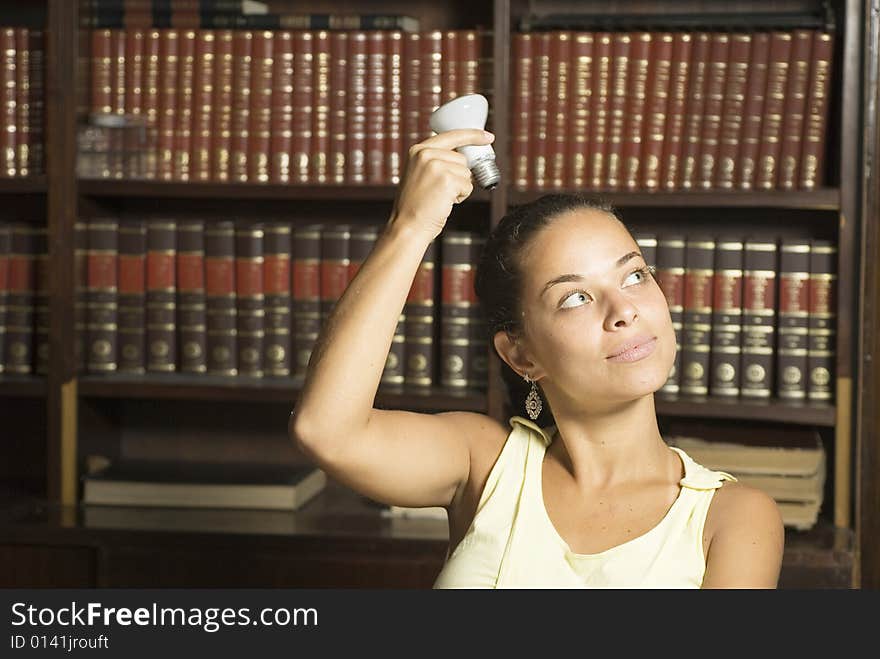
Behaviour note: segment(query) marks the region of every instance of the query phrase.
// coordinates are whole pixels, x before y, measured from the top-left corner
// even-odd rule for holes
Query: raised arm
[[[412,506],[449,506],[460,485],[467,479],[470,466],[469,445],[473,438],[488,431],[496,423],[484,415],[465,413],[424,414],[374,409],[373,404],[397,323],[414,278],[428,245],[441,233],[454,204],[465,200],[472,191],[471,175],[464,156],[452,150],[461,145],[491,143],[491,136],[479,130],[454,130],[429,138],[411,148],[405,175],[394,210],[374,248],[334,308],[319,337],[308,368],[304,386],[289,423],[289,435],[302,451],[333,477],[366,496],[390,504]]]

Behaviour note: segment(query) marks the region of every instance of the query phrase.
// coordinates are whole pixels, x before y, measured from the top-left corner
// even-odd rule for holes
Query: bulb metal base
[[[498,167],[494,158],[485,158],[475,163],[471,168],[472,175],[478,184],[484,189],[491,189],[497,186],[500,181],[500,172]]]

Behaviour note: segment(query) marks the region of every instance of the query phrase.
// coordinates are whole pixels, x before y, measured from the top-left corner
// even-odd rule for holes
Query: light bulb
[[[450,130],[462,128],[485,129],[488,111],[488,103],[486,98],[479,94],[468,94],[456,98],[439,107],[431,114],[429,122],[432,130],[438,134]],[[455,149],[466,157],[468,165],[477,183],[484,189],[494,188],[500,180],[500,173],[496,163],[496,155],[491,145],[467,145]]]

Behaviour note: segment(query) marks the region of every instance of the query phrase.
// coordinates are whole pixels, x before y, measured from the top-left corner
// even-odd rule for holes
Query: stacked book
[[[113,462],[83,476],[83,504],[90,505],[152,507],[246,509],[296,511],[323,490],[327,481],[326,474],[317,467],[306,465],[295,466],[252,464],[230,464],[199,462],[177,462],[133,459]]]
[[[0,177],[26,177],[44,173],[44,83],[45,51],[44,34],[42,30],[23,27],[0,26],[0,51],[2,55],[2,66],[0,70],[0,94],[2,101],[0,116]]]
[[[738,437],[722,436],[715,430],[684,434],[672,429],[666,436],[667,444],[683,449],[692,459],[707,468],[728,472],[744,484],[762,490],[776,501],[785,526],[805,531],[816,524],[823,502],[826,477],[826,455],[820,436],[813,430],[791,430],[777,442],[769,436],[761,437],[761,433],[750,433],[750,440],[742,433]]]

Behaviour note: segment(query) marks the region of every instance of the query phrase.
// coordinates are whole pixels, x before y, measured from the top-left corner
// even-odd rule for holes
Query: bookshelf
[[[307,185],[80,179],[75,176],[77,123],[88,103],[83,81],[89,42],[78,30],[81,6],[64,0],[43,0],[28,11],[28,20],[47,27],[47,175],[26,179],[0,179],[0,193],[10,217],[47,225],[50,236],[50,356],[47,376],[0,377],[0,415],[9,420],[10,442],[3,448],[6,504],[0,528],[0,555],[34,566],[52,558],[70,563],[69,573],[58,581],[98,585],[136,585],[136,573],[157,575],[146,556],[176,543],[190,566],[208,543],[220,542],[227,557],[254,550],[277,558],[293,548],[321,568],[325,583],[358,584],[353,565],[370,563],[373,577],[404,585],[428,585],[442,561],[445,537],[438,525],[416,524],[403,533],[359,497],[336,488],[297,517],[297,524],[283,532],[256,512],[249,520],[250,535],[212,534],[157,523],[155,529],[97,528],[88,524],[77,504],[82,463],[89,453],[191,455],[213,448],[205,427],[217,430],[215,449],[234,459],[263,450],[280,460],[297,460],[286,440],[286,418],[301,383],[295,378],[226,378],[178,374],[134,376],[78,374],[74,350],[74,221],[105,212],[141,211],[209,218],[217,214],[257,222],[282,215],[294,222],[312,222],[315,218],[384,221],[397,190],[391,185]],[[861,204],[860,169],[862,75],[860,67],[865,20],[855,0],[828,2],[838,29],[829,120],[827,185],[816,190],[601,192],[623,215],[630,228],[660,229],[682,223],[697,230],[728,223],[778,223],[794,235],[832,239],[838,247],[839,283],[835,403],[831,405],[733,402],[694,398],[656,399],[660,420],[690,418],[725,423],[752,421],[817,428],[828,450],[833,470],[820,524],[811,533],[788,533],[783,583],[826,586],[856,583],[879,586],[880,556],[869,534],[879,526],[877,507],[868,504],[880,458],[868,397],[873,395],[860,368],[871,334],[858,331],[870,287],[859,279],[860,250],[876,250],[878,217]],[[426,29],[492,28],[492,98],[508,99],[513,91],[511,37],[522,19],[576,11],[602,14],[608,22],[622,15],[653,16],[711,10],[711,4],[676,0],[660,3],[490,0],[418,3],[382,0],[354,4],[315,0],[295,3],[278,0],[269,3],[274,10],[383,12],[416,15]],[[420,394],[381,387],[375,403],[380,407],[429,412],[448,410],[481,411],[504,420],[508,413],[497,357],[490,355],[488,389],[455,391],[437,385]],[[477,193],[457,210],[451,226],[486,232],[513,206],[543,193],[513,187],[509,159],[501,157],[502,181],[496,191]],[[815,10],[822,2],[783,0],[776,2],[743,1],[723,6],[740,14]],[[511,150],[511,112],[506,103],[494,103],[492,119],[499,154]],[[162,585],[211,583],[210,569],[189,581],[179,572]],[[287,564],[285,579],[260,583],[314,583]],[[204,421],[222,407],[228,428]],[[0,19],[14,14],[13,5],[0,3]],[[333,543],[324,560],[319,545],[329,537]],[[271,575],[271,560],[267,559],[260,574]],[[385,552],[387,560],[378,566],[375,552]]]

